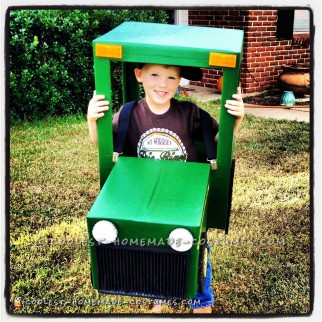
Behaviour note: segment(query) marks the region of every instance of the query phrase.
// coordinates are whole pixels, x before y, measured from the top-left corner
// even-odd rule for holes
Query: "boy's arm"
[[[98,144],[97,127],[97,119],[102,117],[104,116],[104,112],[108,110],[109,109],[108,104],[109,106],[109,102],[104,100],[105,96],[103,95],[96,95],[96,91],[94,91],[93,96],[88,105],[87,115],[87,119],[89,132],[90,137],[93,143],[97,145]]]
[[[225,106],[227,108],[227,112],[235,116],[234,131],[234,135],[236,136],[238,132],[240,125],[242,122],[244,115],[245,111],[244,110],[244,105],[243,100],[241,94],[241,89],[239,86],[237,89],[237,93],[232,96],[235,100],[227,100]]]
[[[97,129],[97,122],[95,121],[91,121],[88,119],[87,118],[89,133],[89,135],[92,142],[93,143],[96,145],[98,144]]]

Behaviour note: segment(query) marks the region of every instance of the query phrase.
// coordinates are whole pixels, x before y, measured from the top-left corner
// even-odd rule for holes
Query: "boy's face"
[[[174,96],[177,89],[179,85],[181,79],[180,74],[180,67],[163,65],[151,64],[146,64],[140,69],[135,69],[135,75],[138,81],[142,83],[144,90],[146,99],[149,106],[159,110],[170,107],[170,99]]]

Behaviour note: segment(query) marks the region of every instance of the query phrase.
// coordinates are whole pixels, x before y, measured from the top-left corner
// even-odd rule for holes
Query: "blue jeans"
[[[196,296],[188,301],[191,302],[190,307],[192,309],[201,308],[211,306],[214,302],[215,298],[211,288],[212,274],[212,268],[210,260],[210,247],[207,243],[207,259],[206,276],[204,282],[204,286],[203,293],[199,293],[199,289],[197,292]]]

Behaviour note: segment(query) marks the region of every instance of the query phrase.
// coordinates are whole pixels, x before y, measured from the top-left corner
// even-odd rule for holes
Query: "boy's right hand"
[[[108,110],[109,108],[109,102],[105,100],[104,101],[105,97],[104,95],[96,95],[96,90],[95,92],[94,90],[92,99],[89,102],[87,113],[87,118],[89,122],[96,122],[98,118],[100,118],[104,116],[104,112]]]

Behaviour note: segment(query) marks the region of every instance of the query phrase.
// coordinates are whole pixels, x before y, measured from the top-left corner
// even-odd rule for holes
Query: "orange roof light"
[[[223,67],[228,67],[235,68],[236,66],[237,59],[237,55],[233,54],[227,54],[212,52],[210,52],[209,59],[209,65]]]
[[[105,44],[96,44],[95,47],[95,54],[97,57],[112,58],[116,58],[121,59],[122,57],[122,47],[121,45]]]

